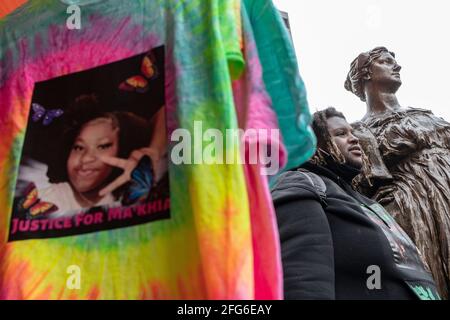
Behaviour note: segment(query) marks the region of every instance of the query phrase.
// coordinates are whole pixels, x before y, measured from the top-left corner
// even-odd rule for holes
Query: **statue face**
[[[386,88],[395,93],[402,84],[401,80],[400,75],[401,66],[397,64],[395,58],[389,53],[385,52],[379,57],[373,61],[369,68],[370,74],[370,81],[378,87]]]
[[[327,124],[328,130],[332,139],[345,159],[346,164],[358,169],[362,169],[362,150],[359,144],[358,138],[353,135],[353,128],[349,125],[345,119],[338,117],[331,117],[327,119]]]

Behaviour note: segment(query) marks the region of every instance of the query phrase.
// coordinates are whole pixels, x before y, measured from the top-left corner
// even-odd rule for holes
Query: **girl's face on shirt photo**
[[[99,118],[90,121],[83,126],[80,132],[75,140],[70,152],[67,163],[67,170],[70,182],[73,187],[77,192],[82,193],[90,192],[101,188],[108,177],[111,173],[112,167],[101,161],[99,157],[106,156],[117,156],[119,145],[119,128],[114,125],[112,120],[107,118]]]

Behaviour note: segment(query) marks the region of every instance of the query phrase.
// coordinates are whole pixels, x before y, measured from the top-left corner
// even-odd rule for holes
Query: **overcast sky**
[[[365,114],[366,108],[365,104],[352,94],[344,89],[344,82],[351,62],[359,53],[381,45],[396,53],[396,59],[402,67],[401,76],[403,84],[398,91],[400,105],[430,109],[436,114],[450,122],[450,0],[444,0],[303,0],[273,0],[278,9],[288,12],[294,44],[299,62],[300,72],[306,84],[311,112],[330,106],[334,106],[345,114],[349,122],[359,119]]]

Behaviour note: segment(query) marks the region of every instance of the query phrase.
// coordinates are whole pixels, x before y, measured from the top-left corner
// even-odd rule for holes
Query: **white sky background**
[[[384,46],[395,53],[397,62],[402,66],[401,75],[403,84],[398,91],[397,96],[401,105],[428,109],[450,122],[450,0],[444,0],[272,0],[278,9],[288,12],[294,44],[299,63],[300,73],[306,85],[311,113],[332,105],[343,112],[349,122],[360,119],[365,113],[366,109],[365,103],[344,88],[344,83],[351,62],[360,52],[367,51],[377,46]]]

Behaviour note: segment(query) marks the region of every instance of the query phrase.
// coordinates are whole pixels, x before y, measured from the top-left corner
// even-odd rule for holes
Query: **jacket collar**
[[[301,166],[301,167],[306,169],[310,171],[327,177],[338,183],[344,180],[347,184],[351,185],[352,180],[358,175],[361,171],[355,168],[345,164],[340,164],[333,161],[332,163],[331,160],[328,164],[323,166],[314,164],[311,162],[307,162]]]

